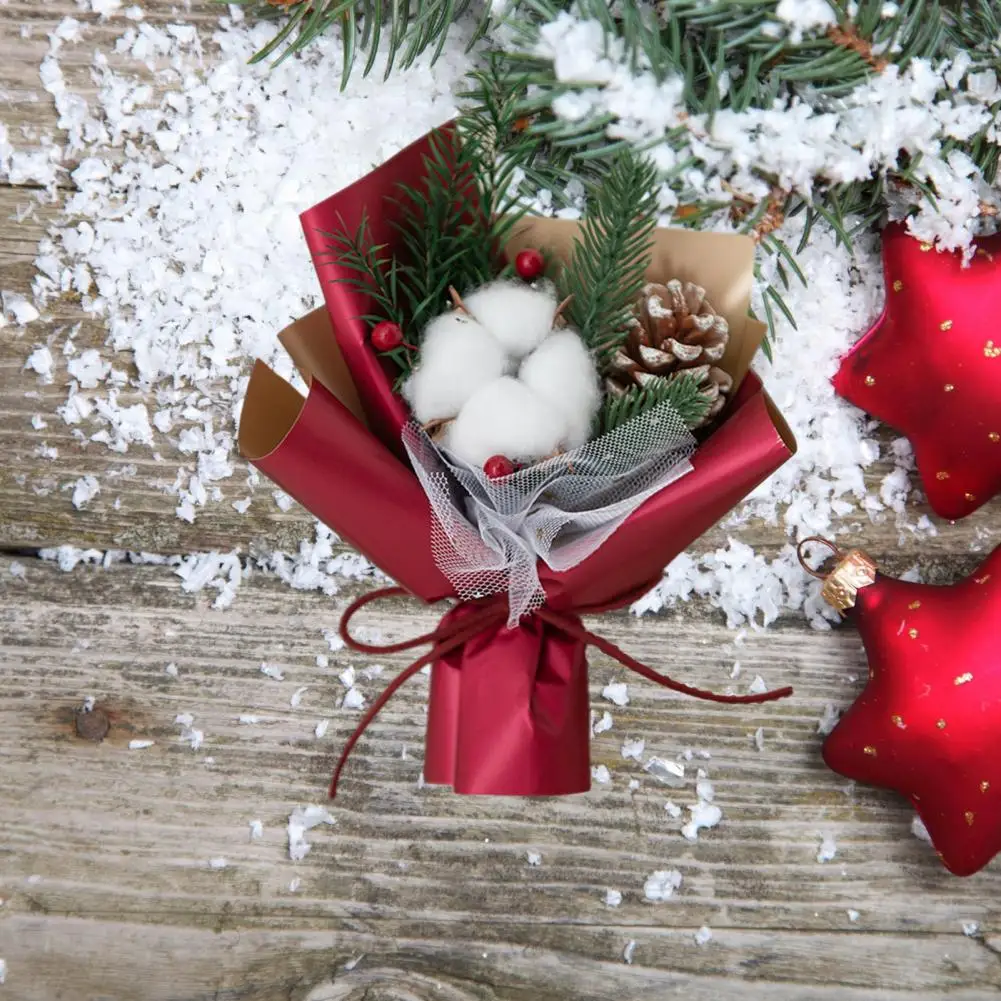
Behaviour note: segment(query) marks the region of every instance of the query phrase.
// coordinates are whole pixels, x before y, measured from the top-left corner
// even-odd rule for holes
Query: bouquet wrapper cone
[[[254,368],[241,418],[240,449],[264,473],[415,596],[429,603],[455,594],[435,564],[431,547],[431,507],[403,455],[399,432],[409,416],[405,404],[392,392],[393,377],[367,343],[365,314],[374,311],[366,296],[338,279],[350,275],[330,252],[326,234],[343,225],[353,231],[365,211],[374,241],[395,250],[392,222],[398,182],[417,183],[428,148],[426,136],[350,187],[303,214],[302,220],[324,290],[326,306],[286,328],[280,338],[311,387],[305,398],[261,362]],[[730,324],[731,338],[723,364],[738,388],[720,423],[693,456],[693,470],[645,502],[594,554],[565,573],[539,567],[550,607],[572,619],[625,606],[657,584],[664,566],[720,519],[795,452],[794,438],[749,366],[765,328],[748,316],[753,270],[753,243],[743,236],[659,228],[648,278],[662,281],[674,277],[698,282]],[[586,791],[590,787],[588,674],[585,643],[533,614],[510,630],[500,621],[435,662],[432,672],[424,773],[427,782],[450,785],[460,794],[557,795]],[[573,221],[530,218],[518,225],[507,254],[528,246],[545,248],[566,260],[578,227]],[[454,625],[476,610],[461,603],[447,613],[440,626]]]

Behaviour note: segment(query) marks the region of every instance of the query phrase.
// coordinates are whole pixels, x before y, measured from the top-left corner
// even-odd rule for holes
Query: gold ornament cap
[[[858,549],[843,551],[829,540],[821,537],[810,537],[800,542],[797,548],[797,554],[801,565],[808,573],[825,582],[821,593],[825,600],[843,615],[856,604],[858,591],[874,583],[878,572],[876,564],[868,554]],[[812,568],[805,560],[804,548],[813,542],[829,548],[838,562],[829,573],[822,573]]]

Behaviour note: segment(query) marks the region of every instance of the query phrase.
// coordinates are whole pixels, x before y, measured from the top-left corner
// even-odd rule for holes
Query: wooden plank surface
[[[69,575],[32,555],[39,546],[66,544],[156,552],[295,550],[313,523],[299,508],[281,512],[263,486],[244,517],[231,508],[243,475],[221,484],[226,498],[185,525],[159,480],[172,478],[179,456],[164,445],[165,465],[143,448],[121,455],[81,445],[52,413],[66,395],[65,372],[47,387],[21,370],[30,350],[80,321],[79,346],[101,346],[105,330],[68,299],[53,304],[44,323],[0,332],[0,548],[0,670],[0,951],[8,970],[0,996],[26,1001],[192,1001],[289,998],[298,1001],[625,1001],[667,998],[808,1001],[987,999],[1001,991],[1000,866],[963,881],[949,876],[910,830],[911,812],[893,795],[850,785],[821,765],[817,724],[827,704],[847,705],[864,674],[864,657],[850,629],[815,634],[793,615],[737,646],[718,613],[700,601],[659,617],[608,616],[589,624],[636,655],[693,684],[723,689],[735,660],[771,684],[795,684],[795,697],[781,704],[736,709],[697,703],[632,683],[628,707],[612,708],[598,693],[616,671],[600,654],[591,659],[594,709],[613,709],[614,727],[594,739],[594,762],[609,767],[613,780],[581,796],[543,800],[466,798],[419,785],[427,681],[418,677],[380,716],[349,766],[332,825],[310,831],[311,853],[298,863],[289,859],[286,824],[295,806],[320,802],[335,754],[359,714],[339,707],[342,669],[372,662],[330,650],[323,636],[360,583],[331,598],[298,592],[261,573],[244,582],[231,609],[213,610],[210,594],[186,595],[169,566],[79,567]],[[27,146],[55,127],[54,111],[36,76],[47,32],[78,8],[63,0],[41,6],[20,1],[0,7],[0,117]],[[899,542],[894,523],[857,524],[892,572],[916,563],[946,580],[973,567],[997,523],[996,505],[932,538]],[[647,754],[709,751],[689,768],[705,768],[725,817],[719,827],[688,843],[663,805],[694,803],[692,780],[681,791],[662,787],[620,754],[624,738],[645,738]],[[26,292],[38,241],[60,210],[24,189],[0,188],[0,288]],[[87,18],[86,45],[65,52],[66,75],[85,92],[90,52],[110,49],[121,25]],[[397,601],[368,621],[389,639],[430,629],[434,614]],[[78,737],[75,713],[88,695],[110,717],[110,732],[99,744]],[[658,869],[678,869],[684,881],[673,899],[655,905],[643,899],[643,882]],[[771,557],[789,540],[777,528],[751,522],[734,533]],[[201,2],[182,12],[160,1],[147,6],[150,19],[212,22],[219,9]],[[105,490],[84,512],[73,509],[67,487],[87,472],[98,476]],[[188,712],[205,737],[198,751],[185,742],[175,716]],[[406,658],[382,658],[383,675],[360,682],[370,699]],[[720,527],[699,543],[699,552],[724,544],[731,530]],[[822,865],[816,856],[823,836],[834,837],[838,854]],[[281,666],[284,682],[259,672],[262,661]],[[621,907],[605,906],[608,888],[623,892]],[[692,937],[705,924],[714,936],[702,947]],[[60,453],[53,461],[35,454],[43,442]],[[251,841],[249,821],[261,820],[264,837]],[[50,421],[43,431],[30,426],[34,413]],[[322,739],[313,730],[321,718],[331,722]],[[290,697],[307,685],[297,709]]]

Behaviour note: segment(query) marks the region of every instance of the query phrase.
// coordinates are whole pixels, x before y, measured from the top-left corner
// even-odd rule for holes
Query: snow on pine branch
[[[948,249],[969,248],[981,203],[998,201],[971,158],[952,144],[964,144],[985,129],[988,143],[1001,144],[994,108],[1001,102],[1001,87],[993,70],[974,71],[968,53],[936,64],[915,58],[903,69],[892,64],[866,79],[845,96],[835,99],[807,91],[778,99],[771,107],[721,108],[712,115],[690,113],[684,101],[685,80],[677,73],[659,80],[638,55],[639,68],[622,39],[609,37],[600,23],[564,12],[539,28],[533,54],[550,63],[554,87],[553,112],[565,121],[583,124],[610,115],[607,137],[651,145],[650,155],[668,179],[661,194],[665,208],[692,201],[732,202],[734,194],[757,201],[768,199],[774,184],[809,201],[825,186],[863,181],[901,169],[901,154],[907,155],[911,177],[937,192],[937,207],[924,197],[917,186],[898,185],[889,211],[896,218],[916,209],[908,224],[913,234]],[[782,4],[793,33],[825,27],[826,20],[806,16],[801,5]],[[725,73],[718,85],[724,98],[730,85]]]

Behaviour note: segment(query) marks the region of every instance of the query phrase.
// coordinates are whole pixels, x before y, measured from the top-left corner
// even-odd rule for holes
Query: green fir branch
[[[690,374],[682,372],[670,378],[657,378],[649,381],[645,387],[632,387],[620,395],[606,395],[600,415],[601,433],[607,433],[650,410],[667,403],[676,411],[690,430],[696,428],[708,414],[710,403],[706,396],[700,391],[697,379]]]
[[[276,64],[306,48],[319,37],[335,29],[340,29],[343,50],[342,89],[347,83],[360,55],[366,56],[362,72],[365,76],[374,68],[383,40],[386,44],[384,75],[387,79],[395,67],[408,69],[420,55],[431,49],[433,61],[441,55],[450,26],[471,7],[470,0],[302,0],[290,3],[271,3],[260,0],[234,0],[249,9],[250,16],[262,20],[286,19],[279,32],[250,61],[257,62],[275,57]],[[481,35],[486,26],[488,8],[476,36]]]
[[[324,232],[323,236],[329,240],[329,250],[320,257],[329,256],[336,257],[340,265],[354,273],[354,277],[345,277],[334,280],[348,285],[372,298],[379,311],[372,317],[377,322],[384,319],[403,325],[406,319],[400,300],[400,290],[397,265],[385,252],[387,245],[377,245],[372,240],[367,214],[363,211],[359,225],[353,232],[347,227],[342,217],[338,214],[338,228],[332,232]]]
[[[656,169],[648,160],[631,150],[625,150],[618,157],[600,184],[589,193],[587,212],[570,258],[560,277],[561,293],[571,298],[565,314],[599,360],[619,344],[631,317],[631,307],[642,290],[651,255],[654,231],[658,217]]]

